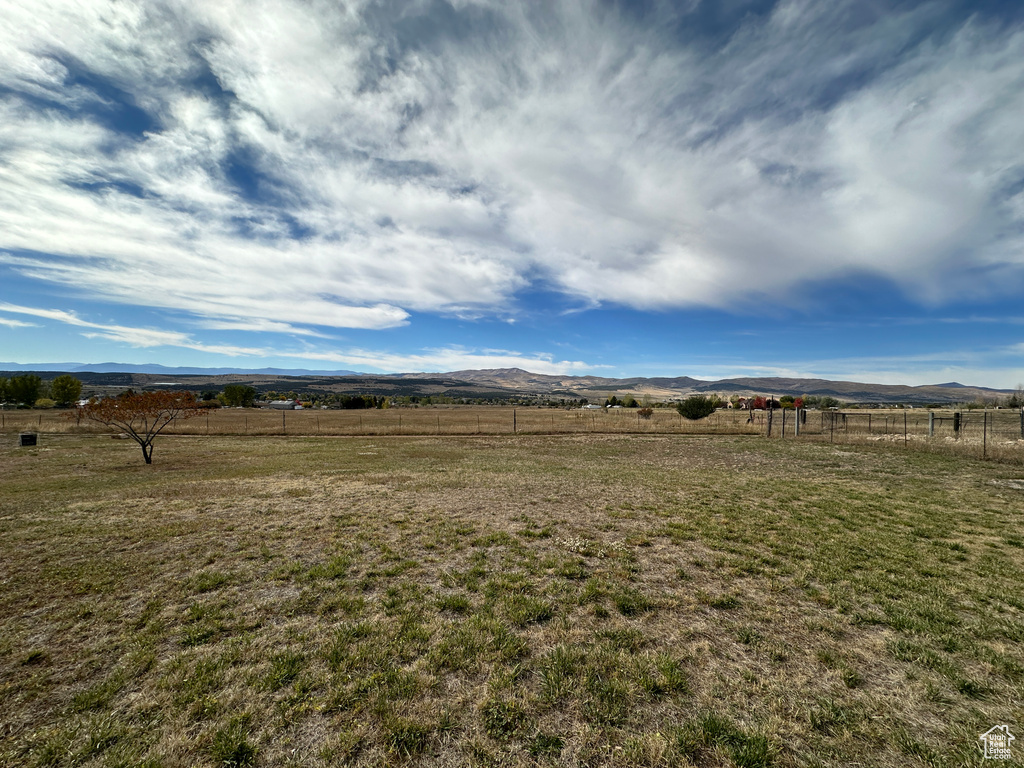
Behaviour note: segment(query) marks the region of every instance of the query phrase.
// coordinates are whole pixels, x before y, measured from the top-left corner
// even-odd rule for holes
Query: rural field
[[[7,421],[0,446],[0,764],[7,766],[548,766],[982,766],[980,734],[1003,723],[1024,740],[1024,472],[1019,465],[903,448],[897,441],[834,444],[734,434],[557,434],[177,435],[158,438],[152,467],[144,465],[135,443],[63,427],[34,447],[16,448],[19,423]]]

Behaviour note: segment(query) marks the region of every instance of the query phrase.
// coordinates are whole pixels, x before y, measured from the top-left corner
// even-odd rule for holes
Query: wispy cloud
[[[445,9],[459,24],[438,23],[435,4],[264,2],[40,2],[5,9],[0,72],[0,245],[3,263],[34,279],[59,283],[117,302],[183,311],[222,327],[296,332],[317,327],[384,329],[406,324],[413,310],[470,317],[512,313],[517,292],[538,287],[564,292],[590,307],[609,302],[641,308],[785,302],[807,283],[869,273],[893,281],[923,302],[1006,293],[1024,286],[1024,119],[1024,30],[977,16],[956,18],[942,2],[883,10],[855,2],[781,1],[768,16],[747,16],[725,40],[681,35],[692,24],[684,7],[667,4],[642,22],[595,2],[459,3]]]
[[[81,318],[75,313],[62,310],[27,307],[0,302],[0,312],[24,314],[50,320],[85,329],[81,334],[87,338],[102,338],[123,343],[131,347],[146,348],[166,346],[186,348],[206,352],[233,356],[246,355],[261,355],[262,349],[215,344],[208,344],[197,341],[187,334],[175,331],[92,322]]]
[[[3,317],[0,317],[0,325],[12,328],[35,327],[36,324],[26,322]]]
[[[441,372],[477,368],[501,368],[518,367],[541,373],[561,374],[590,371],[600,367],[580,361],[556,360],[545,354],[526,354],[516,351],[492,349],[470,349],[452,346],[426,349],[414,354],[362,349],[327,349],[306,345],[299,349],[277,349],[270,347],[246,347],[201,342],[186,333],[89,321],[72,312],[23,306],[0,302],[0,312],[33,316],[84,329],[81,333],[88,338],[101,338],[120,342],[135,348],[167,347],[188,349],[236,358],[277,359],[330,362],[363,370],[367,369],[385,372]],[[0,323],[14,326],[29,324],[0,317]]]

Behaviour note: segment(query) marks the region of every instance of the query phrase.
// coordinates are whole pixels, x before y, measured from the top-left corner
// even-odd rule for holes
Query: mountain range
[[[925,404],[999,400],[1012,391],[965,385],[955,382],[921,386],[891,385],[809,378],[741,377],[709,381],[686,377],[643,377],[621,378],[537,374],[517,368],[451,371],[443,373],[362,374],[352,371],[321,371],[266,368],[262,369],[170,367],[155,364],[139,365],[112,363],[95,364],[61,363],[30,365],[0,362],[0,377],[33,372],[48,380],[60,373],[73,373],[96,392],[127,388],[161,388],[218,389],[229,383],[247,383],[261,392],[271,391],[304,393],[323,392],[410,396],[444,395],[449,397],[498,400],[512,398],[577,399],[586,398],[597,403],[612,395],[647,396],[656,400],[680,399],[691,394],[801,396],[812,395],[833,397],[845,402]]]

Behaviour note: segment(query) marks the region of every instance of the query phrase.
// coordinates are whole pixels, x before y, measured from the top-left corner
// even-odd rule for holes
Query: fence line
[[[328,410],[214,409],[196,418],[173,423],[165,434],[188,435],[228,435],[309,437],[316,436],[559,434],[607,434],[756,435],[785,440],[844,442],[876,441],[947,450],[986,457],[1010,451],[1024,457],[1024,410],[1001,409],[968,411],[911,409],[907,410],[750,411],[721,410],[702,420],[689,422],[672,409],[656,409],[648,420],[634,409],[572,410],[522,407],[439,407],[350,410]],[[45,434],[110,433],[103,425],[76,421],[60,411],[0,410],[0,434],[36,433]]]

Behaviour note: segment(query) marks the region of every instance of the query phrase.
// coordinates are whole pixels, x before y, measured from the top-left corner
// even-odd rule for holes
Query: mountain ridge
[[[79,374],[90,385],[100,389],[132,387],[155,388],[162,386],[199,389],[221,387],[229,383],[249,383],[260,391],[344,392],[383,395],[425,396],[442,395],[455,398],[486,399],[538,398],[603,400],[614,394],[666,400],[680,399],[690,394],[797,396],[812,395],[832,397],[848,402],[921,404],[931,402],[958,402],[989,399],[1012,394],[1011,390],[966,385],[955,382],[939,385],[896,385],[813,378],[777,377],[736,377],[707,381],[687,376],[610,378],[602,376],[535,373],[518,368],[473,369],[436,373],[369,374],[349,371],[310,371],[303,369],[256,369],[169,367],[157,364],[135,365],[112,363],[91,364],[69,363],[42,364],[34,366],[0,362],[0,376],[34,372],[48,378],[59,373]]]

